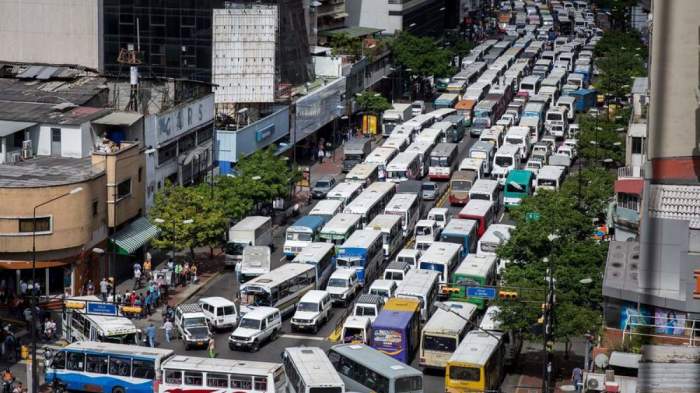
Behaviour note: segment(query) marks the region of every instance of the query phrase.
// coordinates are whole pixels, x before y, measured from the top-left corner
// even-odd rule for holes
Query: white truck
[[[239,282],[242,283],[261,275],[270,272],[271,263],[271,251],[269,246],[246,246],[243,251],[241,262],[236,264],[235,269],[236,276]]]
[[[242,260],[244,248],[249,245],[256,246],[268,246],[272,247],[273,240],[272,231],[272,221],[270,217],[260,216],[248,216],[229,229],[228,240],[225,249],[225,264],[228,266],[234,266]]]
[[[407,103],[394,103],[393,108],[385,111],[382,116],[382,132],[383,136],[389,136],[395,127],[400,124],[408,120],[412,117],[412,109],[411,104]]]

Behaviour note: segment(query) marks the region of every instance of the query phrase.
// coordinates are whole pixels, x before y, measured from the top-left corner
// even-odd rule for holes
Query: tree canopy
[[[642,43],[638,34],[630,32],[616,32],[606,32],[596,46],[594,52],[597,59],[596,64],[600,72],[595,85],[602,93],[619,97],[623,97],[629,94],[633,78],[648,75],[644,65],[648,55],[647,49]]]
[[[411,69],[410,73],[422,77],[445,77],[453,75],[454,71],[453,67],[451,66],[452,56],[451,52],[438,46],[432,38],[426,37],[418,37],[407,32],[400,32],[390,45],[395,62],[406,69]]]
[[[392,106],[387,99],[380,94],[372,91],[363,91],[360,95],[356,96],[356,102],[361,112],[381,113],[388,109],[392,109]]]

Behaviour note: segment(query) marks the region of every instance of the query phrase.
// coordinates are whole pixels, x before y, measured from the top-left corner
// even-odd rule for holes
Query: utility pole
[[[543,340],[544,341],[543,348],[544,352],[543,361],[542,392],[547,393],[552,391],[551,386],[553,363],[553,347],[549,345],[552,342],[554,322],[554,263],[546,257],[543,261],[548,264],[547,273],[547,288],[544,309],[543,327],[544,325]]]

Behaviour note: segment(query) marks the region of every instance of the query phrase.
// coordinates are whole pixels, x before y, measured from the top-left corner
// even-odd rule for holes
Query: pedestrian
[[[107,301],[107,297],[109,289],[109,284],[107,280],[107,277],[104,277],[100,283],[100,291],[102,299],[105,303]]]
[[[153,323],[151,323],[146,329],[147,339],[148,337],[148,343],[150,347],[155,347],[156,341],[155,343],[156,337],[156,331],[155,327]]]
[[[175,274],[175,278],[176,282],[175,286],[179,286],[181,283],[181,273],[183,268],[181,262],[176,265],[174,270]]]
[[[571,381],[575,388],[577,393],[581,393],[583,384],[582,382],[583,378],[583,373],[581,368],[577,367],[572,370],[572,372]]]
[[[167,317],[163,325],[163,328],[165,332],[165,339],[168,344],[171,340],[173,328],[173,324]]]
[[[4,302],[5,304],[7,299],[6,292],[7,288],[6,281],[4,278],[0,281],[0,302],[4,304]]]
[[[318,151],[318,160],[322,165],[325,155],[324,147],[323,146],[319,144]]]
[[[88,280],[87,284],[86,285],[86,291],[88,296],[92,296],[94,295],[95,287],[92,281],[93,280]]]
[[[132,307],[136,305],[137,297],[137,296],[134,290],[132,290],[130,295],[129,298],[129,302]]]
[[[151,315],[151,294],[150,290],[147,290],[146,293],[144,300],[145,314],[147,315]]]
[[[2,374],[3,392],[5,393],[9,393],[15,378],[12,372],[11,372],[9,368],[6,368],[4,372]]]
[[[192,282],[195,283],[197,282],[197,265],[193,263],[190,270],[192,277]]]
[[[8,362],[13,363],[16,358],[16,347],[17,341],[14,333],[10,332],[5,338],[3,342],[3,346],[5,350],[5,354],[4,358],[8,360]]]
[[[185,262],[183,269],[183,274],[185,286],[187,284],[189,284],[190,276],[190,266],[189,262]]]
[[[215,340],[213,335],[211,333],[209,336],[208,348],[208,352],[209,358],[214,358],[216,357],[215,346]]]
[[[22,297],[26,296],[28,287],[27,283],[23,280],[21,280],[20,283],[20,294]]]
[[[26,390],[26,388],[24,388],[22,382],[20,381],[21,382],[17,382],[17,383],[12,391],[12,393],[24,393]]]
[[[147,257],[143,264],[144,276],[145,274],[146,279],[150,279],[151,275],[152,267],[152,261]]]
[[[167,269],[171,271],[173,271],[175,266],[172,256],[170,256],[166,264]]]
[[[135,289],[139,289],[141,285],[141,270],[140,266],[137,262],[135,265],[134,263],[134,284],[133,288]]]

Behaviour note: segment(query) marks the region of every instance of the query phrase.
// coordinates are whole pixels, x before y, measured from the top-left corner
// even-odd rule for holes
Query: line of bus
[[[419,269],[429,270],[434,271],[439,273],[439,285],[442,287],[449,283],[453,272],[460,260],[461,245],[455,243],[441,242],[433,242],[430,246],[421,256],[419,260]]]
[[[409,193],[397,193],[392,198],[384,209],[384,214],[398,215],[401,219],[403,236],[406,240],[412,235],[416,224],[420,218],[422,211],[422,205],[417,194]]]
[[[310,264],[294,263],[288,263],[278,267],[241,285],[240,290],[240,306],[242,315],[251,310],[256,306],[275,307],[284,315],[291,313],[298,302],[305,293],[313,289],[317,289],[316,272],[316,267]]]
[[[395,193],[396,188],[394,183],[386,182],[375,182],[371,184],[343,210],[344,213],[357,214],[361,216],[360,224],[360,228],[364,228],[376,215],[381,213]]]
[[[380,265],[383,262],[384,256],[381,232],[373,230],[356,230],[338,249],[336,255],[336,268],[347,268],[356,269],[358,280],[362,286],[367,285],[377,276]]]
[[[468,303],[448,301],[444,302],[454,313],[447,311],[438,309],[424,326],[421,333],[419,356],[419,364],[425,368],[443,369],[447,366],[447,362],[454,352],[465,335],[469,332],[477,317],[475,305]]]
[[[439,273],[435,271],[424,270],[420,269],[411,269],[399,283],[394,296],[399,298],[416,299],[421,303],[421,320],[426,322],[435,309],[434,303],[437,299],[439,290]]]

